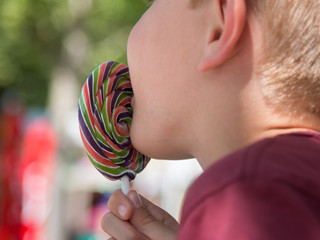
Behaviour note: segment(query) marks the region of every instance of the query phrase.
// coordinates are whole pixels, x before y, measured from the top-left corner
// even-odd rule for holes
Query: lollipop
[[[137,174],[143,170],[149,161],[149,158],[145,156],[134,148],[129,137],[133,111],[131,104],[131,99],[133,95],[130,79],[128,67],[122,64],[115,62],[107,62],[102,64],[93,71],[85,83],[82,89],[79,101],[79,124],[81,137],[88,157],[97,170],[110,180],[116,180],[121,179],[122,183],[122,189],[126,194],[129,189],[129,179],[133,180]]]

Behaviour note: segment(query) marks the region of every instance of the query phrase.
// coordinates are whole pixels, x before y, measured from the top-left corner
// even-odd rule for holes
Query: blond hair
[[[297,116],[303,116],[306,112],[320,117],[320,1],[314,0],[247,0],[250,5],[259,17],[264,33],[264,48],[258,72],[262,77],[263,93],[268,102],[276,106],[277,110]]]
[[[264,35],[264,40],[262,56],[259,65],[258,73],[261,77],[262,89],[265,99],[271,104],[280,112],[294,116],[298,116],[303,117],[306,113],[315,115],[320,118],[320,0],[247,0],[248,10],[253,11],[260,21]],[[194,7],[208,0],[190,0]]]

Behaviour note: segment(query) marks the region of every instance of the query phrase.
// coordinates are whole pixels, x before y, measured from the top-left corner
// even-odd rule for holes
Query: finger
[[[128,221],[124,221],[120,219],[115,215],[113,213],[109,212],[110,213],[105,214],[102,220],[101,225],[102,229],[113,238],[110,239],[125,240],[148,240],[148,238],[132,226],[130,224]]]
[[[129,200],[127,196],[123,194],[121,190],[120,189],[114,192],[113,192],[108,201],[108,209],[114,214],[118,217],[123,220],[127,220],[132,216],[133,208],[131,201]]]
[[[142,205],[145,206],[152,216],[158,221],[162,223],[173,230],[177,231],[179,225],[175,218],[172,217],[172,216],[162,209],[145,198],[143,196],[139,195],[142,202]]]
[[[155,240],[162,239],[176,239],[176,231],[169,228],[159,221],[151,214],[147,208],[147,207],[142,205],[142,202],[139,196],[135,191],[128,192],[128,196],[132,202],[135,208],[134,208],[132,217],[130,218],[130,222],[132,225],[134,227],[151,239]]]

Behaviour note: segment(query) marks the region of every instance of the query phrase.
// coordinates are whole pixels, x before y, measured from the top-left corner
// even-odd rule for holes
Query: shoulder
[[[248,240],[253,239],[267,240],[268,239],[289,239],[293,240],[298,239],[319,239],[320,236],[319,221],[320,208],[313,212],[312,208],[306,207],[305,201],[294,191],[282,183],[239,181],[229,185],[222,190],[205,198],[202,202],[191,211],[188,217],[182,219],[179,239],[215,239],[219,240],[244,239]]]
[[[192,185],[189,190],[186,201],[191,205],[195,205],[208,195],[213,194],[219,191],[232,183],[245,180],[250,181],[281,181],[299,185],[300,183],[304,187],[312,187],[307,184],[320,183],[320,135],[316,135],[308,132],[303,132],[276,136],[276,137],[265,139],[235,152],[218,161],[206,170]]]
[[[258,222],[260,216],[270,213],[273,214],[267,216],[271,219],[278,218],[277,213],[281,213],[277,208],[283,210],[287,209],[280,206],[288,206],[292,204],[296,206],[294,202],[299,198],[302,202],[301,207],[308,201],[320,200],[320,192],[313,189],[320,189],[320,163],[319,159],[320,151],[320,137],[307,133],[300,133],[294,134],[281,135],[274,138],[266,139],[238,151],[222,159],[207,170],[199,177],[191,187],[187,195],[183,209],[181,223],[182,229],[192,221],[196,221],[201,222],[203,226],[215,224],[222,224],[225,228],[228,224],[227,218],[237,219],[231,213],[239,213],[239,218],[245,216],[250,218],[243,222],[247,224],[253,219]],[[214,219],[224,219],[225,216],[225,222],[221,221],[214,223]],[[280,216],[292,216],[283,214]],[[320,215],[320,210],[316,213]]]

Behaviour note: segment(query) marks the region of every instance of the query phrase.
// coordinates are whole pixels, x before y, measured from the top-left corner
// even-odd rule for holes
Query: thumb
[[[175,239],[175,235],[173,231],[166,226],[160,221],[157,220],[148,209],[146,205],[145,207],[142,202],[140,197],[136,191],[131,191],[127,194],[132,203],[134,207],[133,212],[133,214],[129,221],[130,221],[131,225],[135,227],[138,230],[145,235],[150,239],[155,240],[168,240]]]

